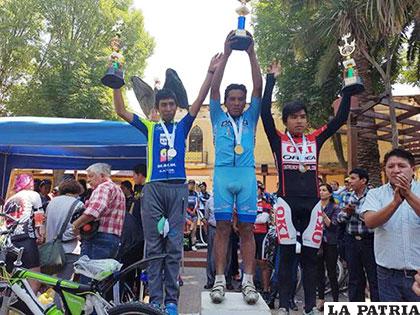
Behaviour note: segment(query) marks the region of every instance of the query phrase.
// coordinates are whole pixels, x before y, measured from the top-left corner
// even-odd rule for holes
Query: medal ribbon
[[[159,122],[164,132],[166,139],[167,137],[168,144],[170,149],[173,149],[174,147],[175,137],[175,133],[177,125],[175,122],[173,125],[173,129],[171,134],[169,134],[169,132],[166,126],[161,119],[160,122]]]
[[[227,115],[232,125],[233,130],[235,137],[236,144],[239,145],[241,144],[241,140],[243,131],[243,116],[241,115],[238,122],[239,124],[239,128],[235,121],[230,115],[228,112]]]
[[[307,151],[307,143],[306,138],[304,134],[302,134],[302,151],[301,153],[297,145],[293,139],[293,138],[288,130],[287,133],[287,135],[290,140],[296,151],[299,155],[299,164],[304,165],[306,153]]]

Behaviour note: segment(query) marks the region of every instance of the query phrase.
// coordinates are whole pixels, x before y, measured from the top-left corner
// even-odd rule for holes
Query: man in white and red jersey
[[[331,136],[346,122],[350,108],[350,95],[343,95],[337,115],[327,124],[308,134],[304,133],[308,126],[306,105],[300,101],[295,101],[285,104],[282,113],[282,119],[286,127],[285,133],[277,130],[271,113],[272,93],[275,82],[275,77],[279,72],[279,65],[273,63],[267,76],[266,86],[262,102],[261,118],[275,159],[279,177],[278,200],[274,207],[276,218],[276,225],[277,235],[280,245],[280,264],[278,281],[281,285],[279,289],[280,297],[280,314],[287,314],[291,286],[296,244],[296,230],[302,235],[301,263],[305,276],[303,284],[305,299],[305,314],[313,313],[316,301],[316,279],[317,274],[316,263],[317,252],[321,243],[323,226],[322,213],[319,202],[318,175],[318,163],[319,153],[324,142]]]

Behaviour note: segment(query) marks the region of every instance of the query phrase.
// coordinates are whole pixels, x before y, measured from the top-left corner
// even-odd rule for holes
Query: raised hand
[[[279,77],[277,76],[281,73],[282,69],[281,65],[279,61],[273,60],[271,64],[268,66],[267,73],[275,75],[273,76],[275,77]]]
[[[235,31],[231,31],[228,35],[225,41],[224,46],[224,56],[229,57],[232,52],[232,50],[231,46],[233,42],[235,42],[235,40],[233,38],[234,34],[235,36]]]
[[[246,51],[248,55],[255,54],[255,50],[254,39],[251,33],[247,31],[247,36],[248,36],[252,39],[250,44]]]
[[[217,68],[220,64],[224,55],[222,54],[224,53],[217,53],[217,54],[213,56],[210,62],[208,70],[209,72],[213,73],[215,72]]]

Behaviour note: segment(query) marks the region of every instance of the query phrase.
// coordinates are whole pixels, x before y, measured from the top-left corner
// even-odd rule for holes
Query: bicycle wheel
[[[29,315],[33,314],[31,310],[27,307],[25,303],[19,299],[18,300],[9,306],[9,310],[7,314],[12,315]],[[0,297],[0,308],[3,302],[3,297]]]
[[[108,310],[108,314],[111,315],[165,315],[165,312],[159,310],[147,304],[137,302],[135,303],[131,303],[123,304],[113,307]]]

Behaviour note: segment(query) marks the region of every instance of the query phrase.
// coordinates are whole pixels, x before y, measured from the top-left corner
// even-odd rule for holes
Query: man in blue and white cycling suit
[[[246,99],[246,86],[237,84],[231,84],[226,88],[224,100],[227,112],[221,108],[220,87],[227,61],[232,51],[231,45],[233,41],[231,31],[225,42],[224,53],[220,65],[216,70],[212,83],[211,91],[210,110],[215,146],[214,193],[214,200],[215,216],[217,223],[214,249],[216,268],[216,276],[214,286],[209,294],[213,303],[220,303],[224,300],[226,284],[224,269],[226,262],[229,234],[230,236],[233,207],[237,209],[241,242],[241,252],[243,260],[244,270],[242,285],[242,291],[244,299],[248,304],[255,304],[259,297],[254,285],[253,280],[255,253],[255,244],[253,232],[253,225],[255,221],[257,210],[257,185],[256,181],[254,152],[256,127],[260,112],[262,85],[262,79],[254,48],[253,41],[246,51],[249,56],[252,71],[253,87],[251,103],[249,108],[245,111]]]

